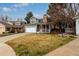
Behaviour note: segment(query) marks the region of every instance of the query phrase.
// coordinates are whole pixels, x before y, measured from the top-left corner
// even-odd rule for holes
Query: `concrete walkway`
[[[0,56],[15,56],[16,55],[14,51],[11,47],[6,44],[0,44]]]
[[[0,37],[0,56],[15,56],[16,55],[14,51],[9,45],[8,45],[4,43],[6,42],[13,39],[21,36],[26,35],[26,33],[19,33],[21,34],[9,35],[11,36]]]
[[[51,52],[45,55],[48,56],[79,56],[79,38],[76,39],[65,45]]]
[[[26,33],[18,33],[20,34],[16,34],[3,37],[0,37],[0,43],[4,43],[15,38],[28,34]]]

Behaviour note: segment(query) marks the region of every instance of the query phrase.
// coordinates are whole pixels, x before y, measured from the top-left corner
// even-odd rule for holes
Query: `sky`
[[[48,8],[48,4],[46,3],[0,3],[0,16],[5,15],[5,16],[8,15],[10,17],[14,20],[16,20],[18,18],[22,18],[23,19],[29,11],[32,11],[34,16],[38,18],[42,18],[44,14],[46,14]]]

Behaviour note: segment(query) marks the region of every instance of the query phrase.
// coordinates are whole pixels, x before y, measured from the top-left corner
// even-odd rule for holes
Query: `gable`
[[[1,23],[0,22],[0,27],[5,27],[5,25]]]
[[[33,17],[30,18],[30,23],[37,23],[37,18]]]

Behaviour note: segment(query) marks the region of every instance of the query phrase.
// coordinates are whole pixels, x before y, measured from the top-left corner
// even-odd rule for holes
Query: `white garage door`
[[[26,32],[35,33],[36,31],[36,26],[26,26],[25,32],[26,30]]]

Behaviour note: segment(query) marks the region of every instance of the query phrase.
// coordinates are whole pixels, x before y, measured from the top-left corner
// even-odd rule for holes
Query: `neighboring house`
[[[75,28],[75,31],[76,35],[79,35],[79,16],[77,16],[72,19],[74,19],[76,20],[75,26],[76,24]]]
[[[14,24],[10,27],[11,31],[11,32],[20,33],[25,32],[24,25],[25,27],[26,22],[24,21],[10,21]]]
[[[3,21],[0,21],[0,23],[4,25],[5,27],[6,32],[5,30],[5,32],[18,33],[20,33],[25,32],[24,27],[24,25],[27,23],[23,21],[5,21],[7,22]]]
[[[5,33],[6,29],[5,31],[5,25],[1,23],[0,24],[0,34],[1,34]]]
[[[34,33],[50,33],[51,29],[50,24],[47,23],[47,19],[45,15],[43,19],[38,19],[34,17],[31,17],[30,20],[30,24],[26,24],[25,28],[25,32]]]
[[[24,21],[10,21],[14,24],[10,27],[9,26],[10,31],[9,29],[10,32],[20,33],[25,32],[24,25],[25,27],[26,22]]]
[[[0,21],[0,23],[4,25],[5,27],[5,32],[9,32],[9,29],[12,25],[9,24],[4,21]]]

